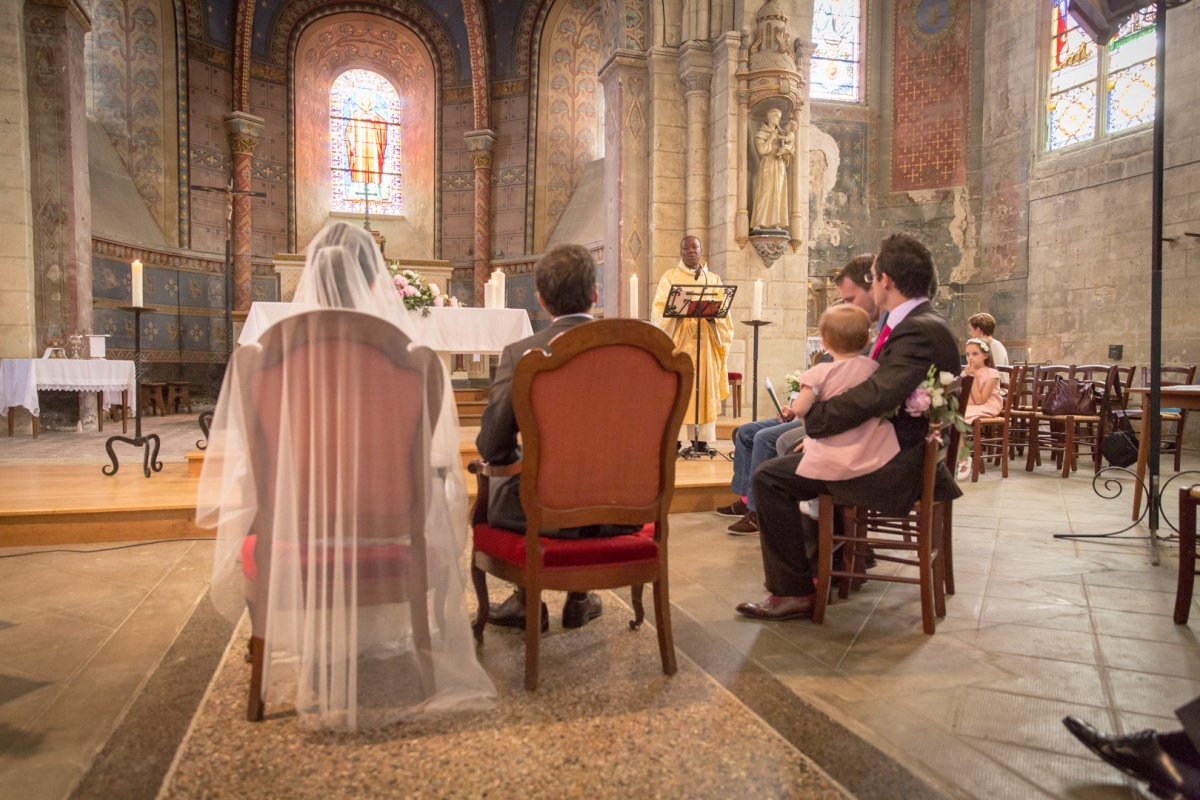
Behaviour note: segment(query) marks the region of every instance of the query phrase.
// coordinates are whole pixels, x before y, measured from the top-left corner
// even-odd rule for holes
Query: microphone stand
[[[697,329],[695,359],[695,392],[693,396],[694,416],[693,438],[691,447],[684,449],[679,455],[684,459],[698,458],[707,454],[711,459],[715,454],[710,448],[707,452],[700,450],[698,437],[700,390],[700,362],[702,327],[703,320],[701,316],[703,308],[704,295],[708,287],[707,282],[700,290],[700,294],[695,302],[695,317],[697,324]]]

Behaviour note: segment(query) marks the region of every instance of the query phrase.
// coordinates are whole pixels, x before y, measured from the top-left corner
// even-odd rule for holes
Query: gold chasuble
[[[700,285],[722,285],[720,277],[708,271],[706,262],[702,261],[699,276],[681,262],[662,276],[658,284],[651,313],[651,322],[660,327],[672,337],[677,349],[691,355],[699,373],[699,397],[691,397],[683,423],[690,426],[695,419],[695,403],[699,400],[699,421],[701,425],[715,421],[720,411],[720,403],[729,396],[729,385],[726,367],[726,358],[733,339],[733,325],[729,317],[712,321],[698,321],[705,327],[701,334],[699,359],[696,358],[697,320],[693,318],[664,318],[664,308],[672,284]]]

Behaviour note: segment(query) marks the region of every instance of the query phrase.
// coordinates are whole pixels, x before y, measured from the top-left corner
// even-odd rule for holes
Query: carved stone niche
[[[791,246],[794,251],[802,245],[806,221],[800,201],[807,156],[800,151],[802,114],[806,100],[807,82],[802,71],[803,51],[788,29],[787,18],[776,0],[767,0],[757,13],[754,33],[743,32],[743,46],[739,53],[738,88],[740,143],[738,209],[735,221],[737,242],[742,246],[751,241],[768,268]]]

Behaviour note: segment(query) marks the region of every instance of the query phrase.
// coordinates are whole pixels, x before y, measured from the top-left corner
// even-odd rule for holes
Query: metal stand
[[[140,343],[140,316],[145,311],[157,311],[158,309],[142,306],[129,306],[121,309],[135,314],[135,395],[134,399],[135,409],[135,437],[131,439],[125,436],[111,436],[106,443],[106,449],[111,461],[111,465],[102,467],[102,473],[107,476],[115,475],[119,469],[119,463],[113,447],[114,442],[121,442],[144,448],[143,471],[146,478],[151,477],[151,471],[157,472],[162,470],[163,464],[157,458],[160,447],[160,437],[156,434],[142,435],[141,426],[143,409],[140,400],[142,377],[142,363]]]
[[[757,421],[758,372],[760,328],[773,323],[769,321],[763,320],[748,320],[741,323],[753,327],[752,379],[753,378],[751,395],[752,411],[752,422]]]

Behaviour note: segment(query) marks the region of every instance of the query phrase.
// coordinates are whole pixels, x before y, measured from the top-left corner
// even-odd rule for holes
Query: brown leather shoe
[[[736,608],[738,613],[751,618],[772,621],[778,621],[811,617],[813,608],[815,595],[792,597],[782,597],[771,594],[761,602],[750,602],[739,604]]]
[[[490,605],[488,623],[499,626],[525,630],[525,591],[519,587],[504,601],[498,605]],[[549,627],[548,616],[548,610],[544,601],[541,605],[541,632],[547,632]]]
[[[566,629],[574,629],[583,627],[587,622],[600,616],[603,610],[601,597],[594,593],[584,593],[570,592],[563,607],[562,620],[562,626]]]
[[[740,497],[733,503],[726,506],[719,507],[715,510],[717,514],[724,516],[735,517],[741,517],[749,512],[749,508]]]
[[[747,511],[740,520],[734,523],[727,528],[728,532],[733,535],[752,535],[759,532],[756,513],[752,511]]]

